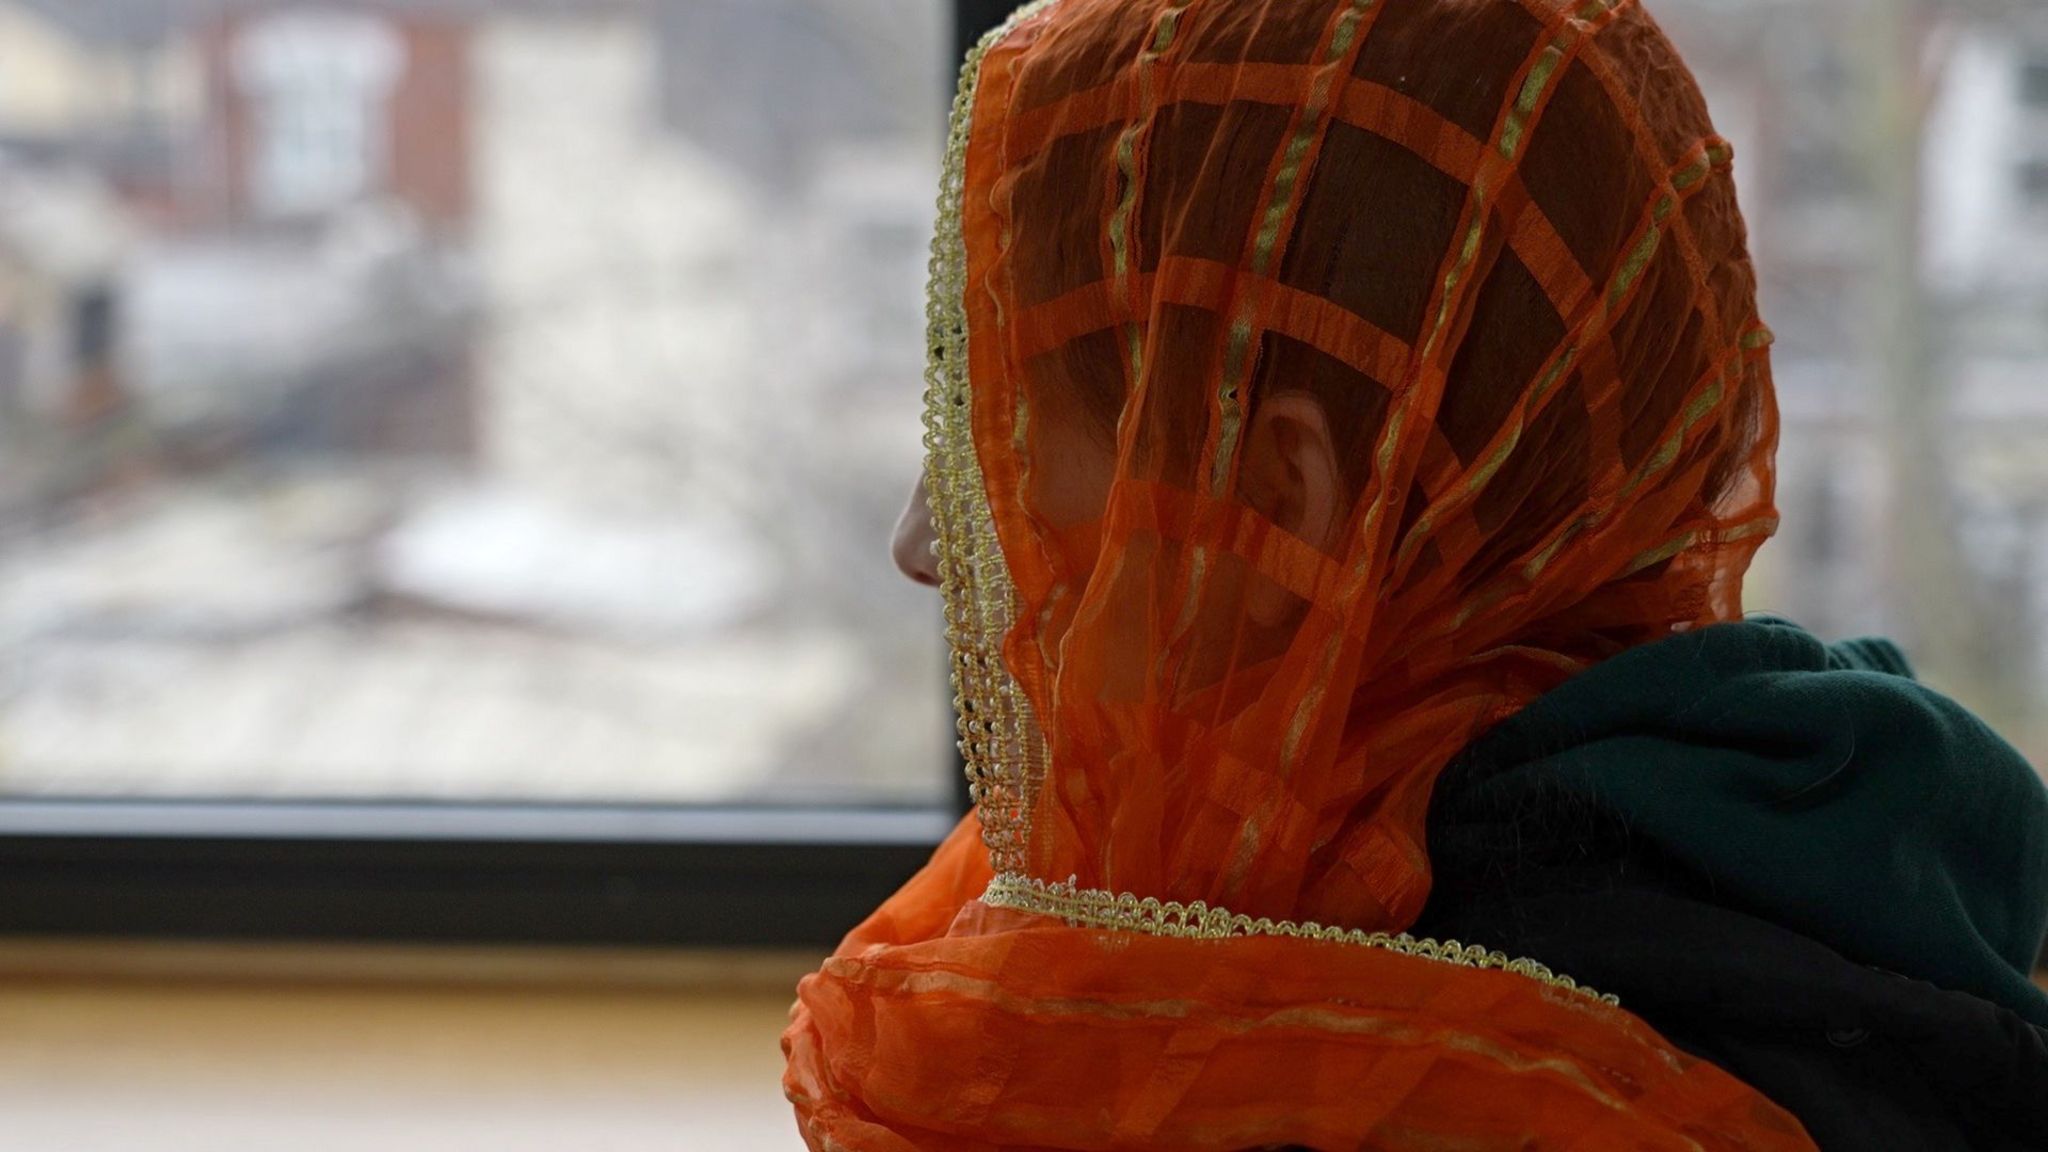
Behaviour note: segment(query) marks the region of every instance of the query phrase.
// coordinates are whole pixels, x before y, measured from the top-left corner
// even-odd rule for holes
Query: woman
[[[1649,16],[1631,0],[1056,0],[1031,6],[983,42],[963,74],[934,250],[927,475],[898,543],[912,575],[943,586],[975,815],[802,986],[787,1034],[787,1089],[814,1150],[2024,1147],[2048,1130],[2048,1000],[2025,977],[2048,923],[2048,799],[2025,762],[1958,708],[1913,684],[1886,645],[1831,650],[1782,622],[1741,622],[1740,584],[1752,552],[1771,532],[1775,403],[1730,162],[1687,72]]]

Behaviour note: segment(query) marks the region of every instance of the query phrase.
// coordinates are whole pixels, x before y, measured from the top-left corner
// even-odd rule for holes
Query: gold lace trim
[[[1077,887],[1074,881],[1051,883],[1012,873],[999,873],[981,898],[985,904],[1061,919],[1068,925],[1180,938],[1211,939],[1263,936],[1303,938],[1367,947],[1465,967],[1506,971],[1609,1005],[1619,1005],[1618,997],[1602,994],[1532,959],[1514,958],[1482,946],[1381,932],[1367,932],[1307,922],[1256,919],[1199,901],[1187,904]]]
[[[953,107],[938,201],[927,297],[928,354],[925,402],[926,481],[935,533],[962,760],[994,868],[1022,871],[1027,855],[1031,804],[1044,770],[1044,742],[1026,698],[1003,662],[1001,646],[1014,617],[1015,596],[990,512],[972,433],[966,309],[966,245],[961,223],[966,159],[983,56],[1017,26],[1058,0],[1035,0],[983,38],[965,59]]]

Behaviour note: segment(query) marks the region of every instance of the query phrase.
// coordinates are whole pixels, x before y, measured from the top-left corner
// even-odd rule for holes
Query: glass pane
[[[2043,686],[2048,570],[2048,328],[2041,324],[2048,286],[2048,27],[2022,7],[1921,0],[1850,4],[1819,0],[1765,5],[1718,0],[1663,0],[1656,12],[1699,74],[1720,130],[1736,144],[1736,171],[1764,289],[1763,312],[1778,336],[1775,362],[1784,422],[1779,499],[1784,529],[1759,556],[1747,606],[1789,616],[1830,637],[1878,631],[1899,635],[1927,679],[1984,714],[2038,763],[2048,762],[2048,689]]]
[[[880,543],[918,459],[922,270],[947,74],[942,0],[600,0],[506,4],[409,0],[266,15],[204,1],[36,0],[0,12],[0,795],[311,796],[620,800],[929,800],[950,788],[937,605],[889,571]],[[1928,675],[2048,760],[2043,614],[2048,568],[2048,280],[2048,27],[2012,5],[1661,0],[1656,10],[1699,73],[1736,160],[1772,326],[1785,419],[1781,537],[1761,554],[1749,601],[1832,635],[1884,630],[1905,638]]]
[[[900,579],[885,554],[888,530],[920,463],[924,265],[949,79],[942,0],[691,0],[557,4],[398,3],[304,7],[68,0],[0,6],[0,654],[0,795],[700,802],[940,802],[951,794],[950,725],[937,597]]]

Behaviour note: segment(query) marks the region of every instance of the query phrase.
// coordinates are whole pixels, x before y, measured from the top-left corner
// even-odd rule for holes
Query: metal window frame
[[[948,809],[617,808],[582,806],[19,801],[0,804],[0,936],[107,936],[520,944],[581,944],[767,948],[828,946],[919,868],[957,817]]]
[[[917,809],[156,801],[0,800],[0,935],[569,945],[634,945],[733,948],[828,948],[922,865],[965,807],[964,778],[951,805]],[[956,57],[1013,8],[1013,0],[952,0]]]

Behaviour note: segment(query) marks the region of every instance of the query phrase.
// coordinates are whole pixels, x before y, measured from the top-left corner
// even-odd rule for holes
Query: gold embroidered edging
[[[1069,925],[1177,938],[1212,939],[1264,936],[1302,938],[1366,947],[1465,967],[1505,971],[1612,1006],[1620,1004],[1617,997],[1600,993],[1536,961],[1510,956],[1481,946],[1381,932],[1367,932],[1306,922],[1255,919],[1198,901],[1185,904],[1079,887],[1074,882],[1050,883],[1007,872],[996,875],[981,899],[987,905],[1060,919]]]
[[[1014,593],[996,534],[973,441],[966,310],[967,256],[962,222],[966,159],[983,56],[1014,29],[1058,0],[1033,0],[980,40],[964,61],[952,111],[938,201],[927,294],[928,354],[924,413],[927,493],[934,529],[962,759],[991,860],[998,869],[1021,868],[1028,850],[1028,813],[1043,757],[1043,743],[1022,693],[1002,661],[1001,646],[1014,612]]]

